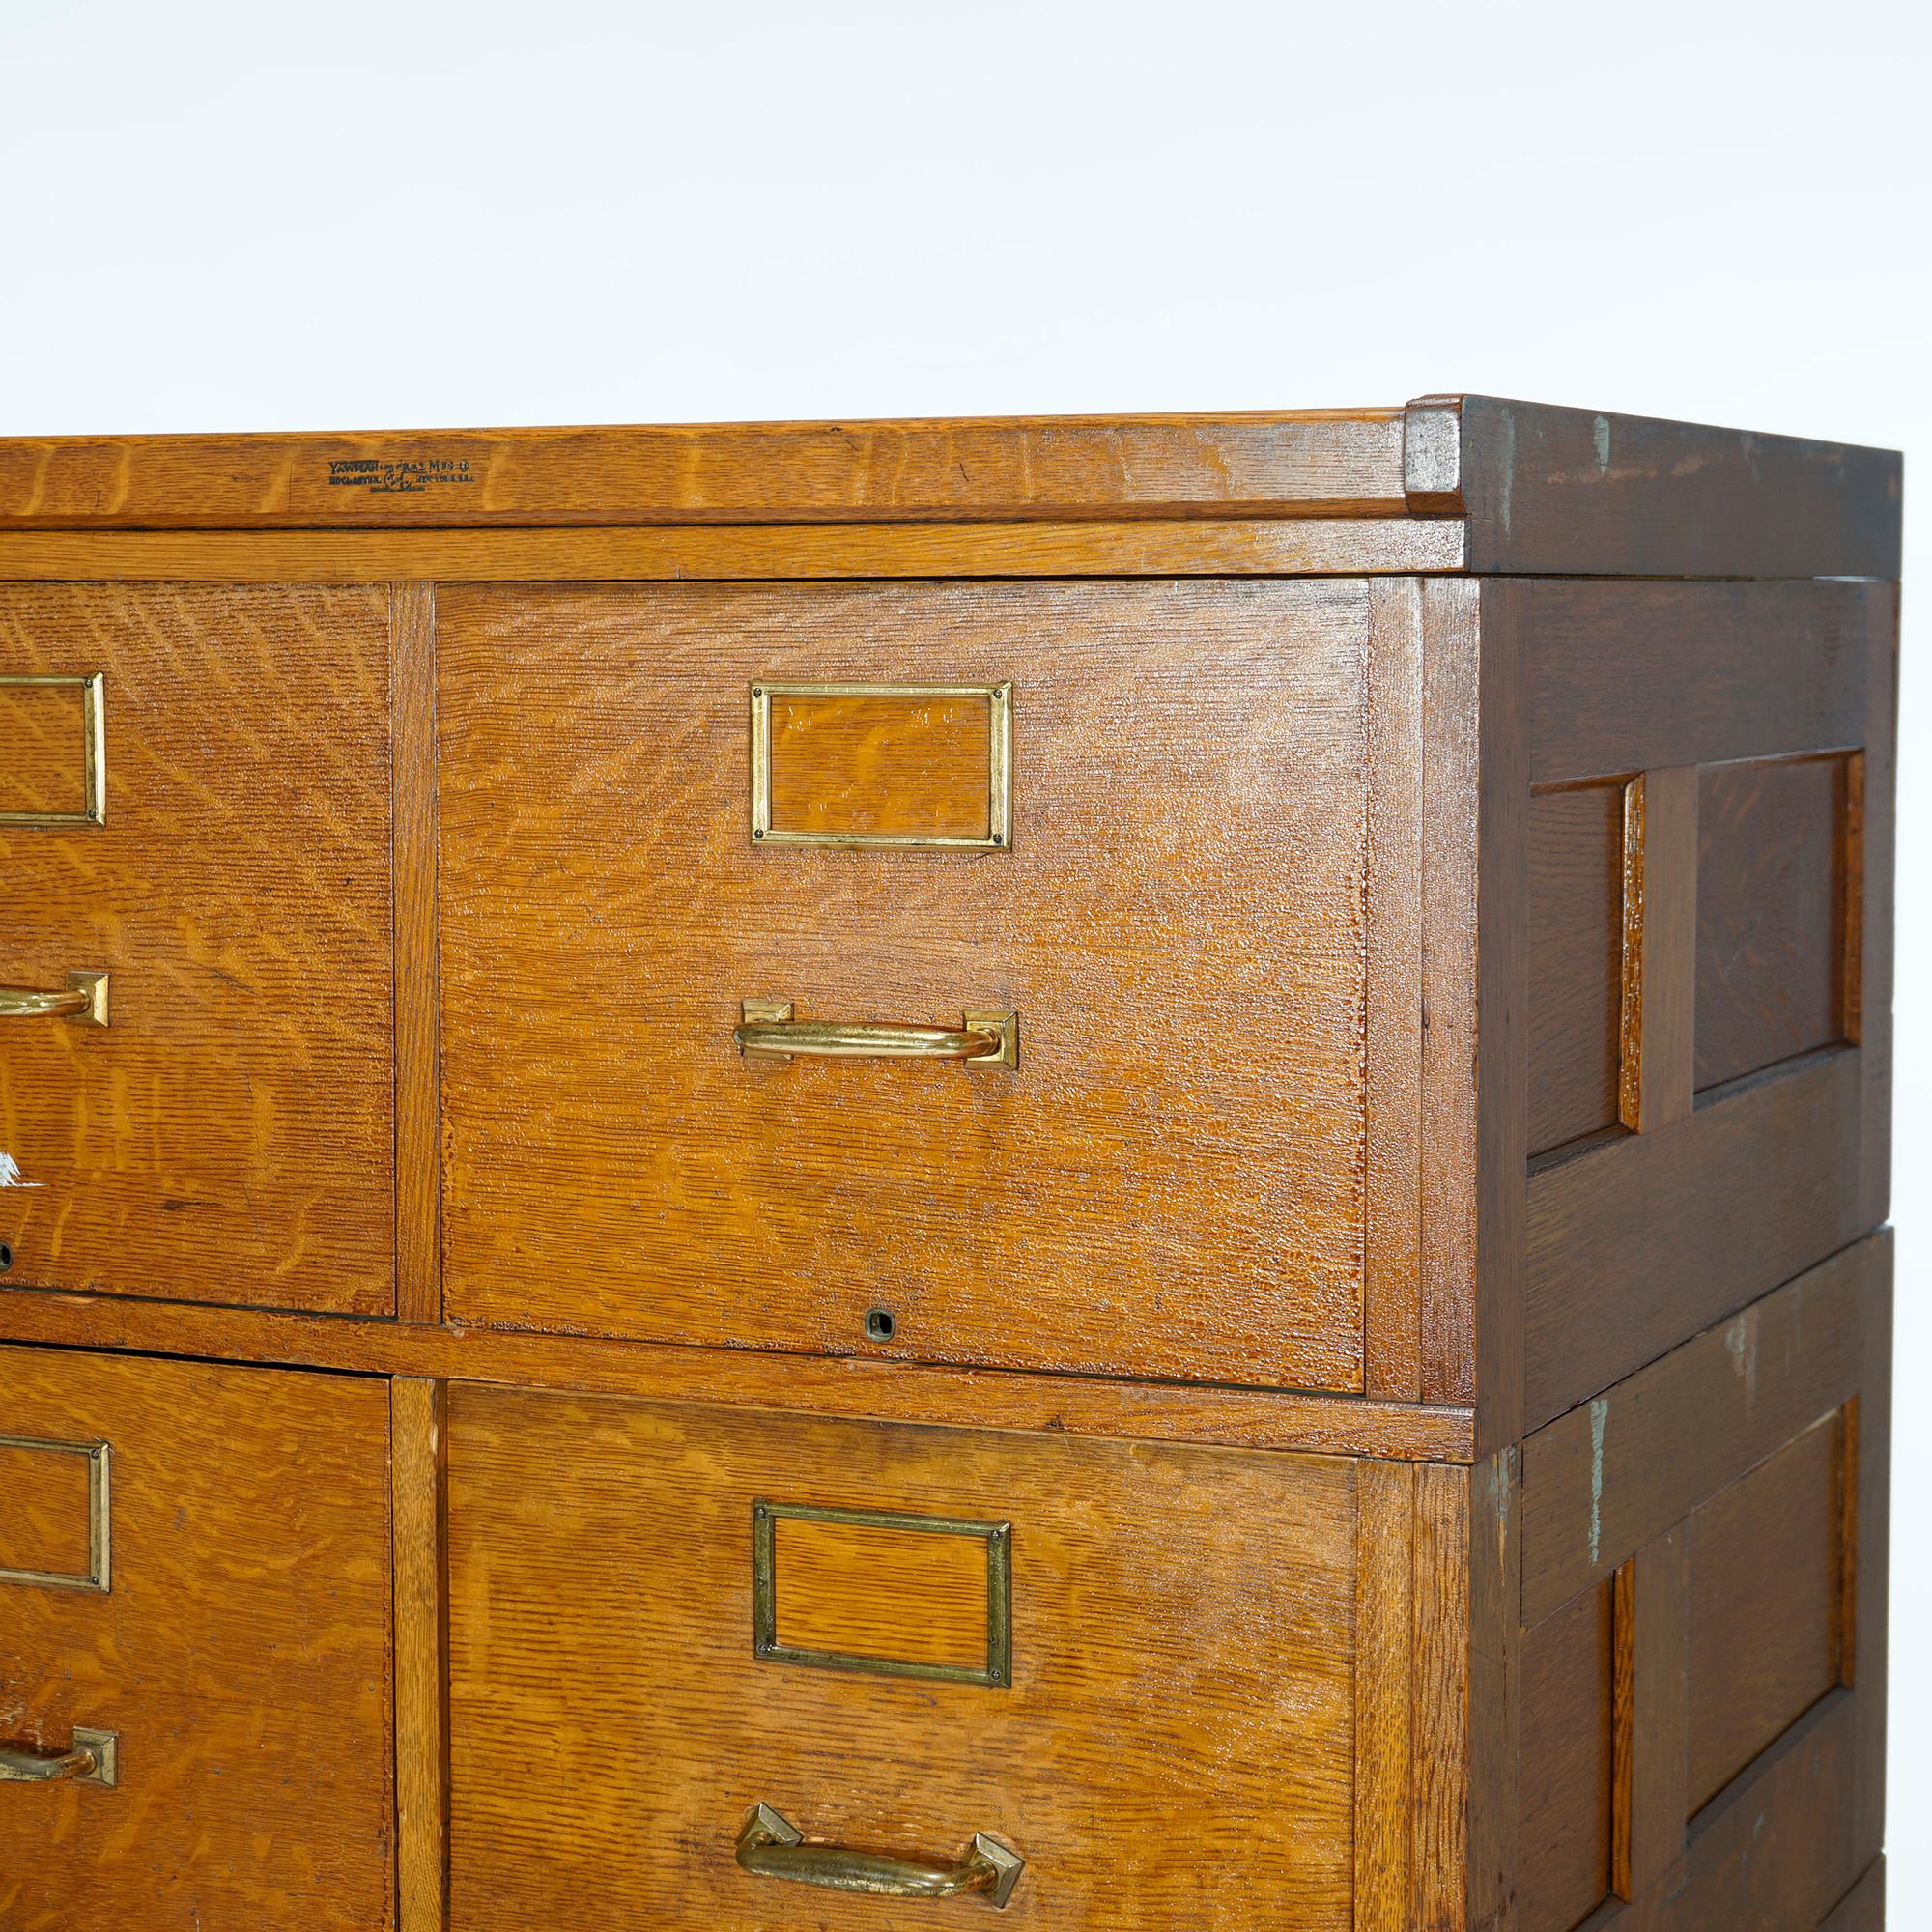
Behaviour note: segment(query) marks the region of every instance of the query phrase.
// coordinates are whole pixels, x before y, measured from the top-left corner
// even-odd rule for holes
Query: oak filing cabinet
[[[1887,1216],[1898,461],[1886,453],[1459,396],[1394,410],[1236,416],[0,442],[0,1926],[25,1932],[109,1921],[159,1932],[519,1932],[565,1913],[579,1932],[883,1932],[1002,1921],[1021,1932],[1842,1931],[1880,1925],[1889,1325]]]

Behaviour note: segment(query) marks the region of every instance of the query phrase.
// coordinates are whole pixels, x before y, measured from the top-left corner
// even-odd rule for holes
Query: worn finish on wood
[[[1620,1139],[1531,1175],[1528,1189],[1529,1232],[1525,1297],[1528,1421],[1534,1426],[1576,1405],[1699,1328],[1747,1304],[1861,1235],[1857,1168],[1844,1151],[1857,1148],[1861,1098],[1860,1054],[1840,1051],[1800,1061],[1711,1102],[1672,1127]]]
[[[1337,584],[679,588],[440,592],[446,1304],[458,1320],[704,1342],[1353,1390],[1361,1387],[1364,698],[1368,590]],[[754,679],[1015,683],[1014,850],[993,854],[755,850],[748,831],[747,690]],[[869,1062],[747,1063],[731,1043],[744,997],[793,1000],[798,1017],[954,1023],[966,1007],[1020,1013],[1017,1072]],[[867,1340],[872,1306],[893,1311],[895,1339]]]
[[[749,1804],[769,1802],[815,1839],[950,1861],[981,1830],[1030,1861],[1005,1918],[1019,1927],[1250,1925],[1282,1918],[1316,1931],[1351,1925],[1353,1471],[1341,1462],[742,1416],[464,1387],[451,1390],[450,1477],[454,1922],[471,1932],[528,1927],[567,1892],[583,1932],[652,1924],[704,1926],[857,1928],[912,1920],[876,1900],[810,1893],[738,1871],[730,1846]],[[757,1498],[1012,1520],[1015,1638],[1010,1690],[756,1662],[750,1647],[751,1504]],[[532,1730],[560,1763],[609,1765],[611,1776],[532,1785],[526,1774]],[[1158,1792],[1158,1828],[1096,1831],[1094,1821],[1141,1816]],[[675,1584],[640,1593],[640,1572]]]
[[[1867,1298],[1890,1269],[1889,1234],[1861,1242],[1532,1435],[1525,1443],[1524,1614],[1533,1623],[1603,1577],[1852,1396],[1863,1373],[1863,1312]]]
[[[394,1612],[395,1785],[398,1932],[442,1932],[447,1893],[445,1650],[443,1567],[443,1392],[440,1384],[420,1378],[399,1377],[390,1382],[390,1492]]]
[[[1612,783],[1535,795],[1530,802],[1528,820],[1528,1149],[1531,1155],[1619,1123],[1624,915],[1624,785]]]
[[[1666,577],[1894,577],[1898,573],[1901,464],[1896,452],[1477,396],[1423,398],[1409,412],[1432,417],[1427,438],[1411,441],[1430,455],[1414,507],[1467,516],[1472,567],[1485,572],[1600,574]]]
[[[1690,1594],[1688,1803],[1693,1813],[1841,1679],[1841,1426],[1833,1417],[1820,1423],[1698,1509],[1686,1525]]]
[[[326,883],[366,918],[370,1093],[327,1143],[372,1189],[374,1245],[284,1312],[232,1256],[190,1240],[147,1296],[0,1293],[0,1337],[241,1362],[275,1358],[346,1375],[194,1370],[382,1402],[348,1435],[367,1478],[338,1496],[327,1456],[302,1462],[393,1575],[393,1707],[361,1769],[396,1781],[376,1840],[274,1834],[292,1868],[360,1845],[411,1932],[528,1924],[563,1896],[618,1923],[893,1925],[930,1914],[744,1878],[729,1844],[753,1796],[867,1848],[954,1859],[975,1828],[1026,1840],[1015,1924],[1350,1925],[1370,1932],[1855,1927],[1882,1839],[1888,1406],[1887,1201],[1895,588],[1803,580],[1896,551],[1890,458],[1451,398],[1340,419],[791,427],[491,436],[425,469],[389,438],[318,487],[309,439],[45,446],[25,528],[0,529],[0,601],[159,611],[142,701],[186,719],[185,661],[226,648],[226,612],[323,609],[351,635],[355,719],[253,676],[213,771],[294,773],[313,824],[270,799],[249,911],[346,850],[394,899]],[[1019,845],[997,856],[752,853],[746,686],[784,675],[1015,683]],[[1016,1689],[870,1678],[751,1657],[751,1496],[958,1514],[1014,1524]],[[983,1544],[776,1518],[780,1641],[972,1667],[988,1636]],[[978,831],[984,734],[839,701],[779,707],[778,822]],[[804,1017],[955,1018],[969,1004],[1021,1008],[1020,1072],[740,1063],[728,1037],[744,996],[791,998]],[[84,1561],[84,1487],[0,1451],[0,1548]],[[14,797],[72,798],[68,725],[0,691]],[[245,1138],[225,1171],[274,1230],[291,1193]],[[443,1326],[439,1167],[447,1124],[456,1310],[492,1326]],[[315,732],[367,782],[319,790],[284,741]],[[460,930],[450,1082],[440,1065],[441,913]],[[166,919],[179,881],[119,868],[126,921]],[[1320,473],[1372,416],[1373,502]],[[325,1116],[342,1097],[309,1058],[281,1094]],[[74,872],[55,909],[112,938]],[[196,1932],[273,1931],[257,1900]],[[303,1038],[341,1039],[341,1013],[309,1000]],[[191,1635],[208,1598],[199,1576],[169,1608]],[[453,1866],[443,1750],[458,1762]]]
[[[1701,1932],[1714,1925],[1809,1932],[1877,1859],[1883,1831],[1885,1526],[1889,1348],[1889,1236],[1881,1234],[1533,1437],[1525,1447],[1523,1616],[1555,1627],[1594,1591],[1614,1587],[1632,1615],[1617,1627],[1616,1694],[1628,1681],[1629,1750],[1619,1749],[1617,1814],[1628,1818],[1628,1872],[1617,1872],[1627,1907],[1606,1906],[1586,1923]],[[1552,1548],[1624,1545],[1635,1524],[1662,1526],[1615,1571],[1582,1562],[1554,1574],[1546,1561]],[[1864,1547],[1868,1522],[1882,1541],[1875,1551]],[[1839,1364],[1821,1378],[1811,1357]]]
[[[1400,409],[1231,414],[967,419],[0,440],[0,528],[425,526],[740,523],[1156,515],[1402,515],[1405,509]]]
[[[1702,773],[1698,810],[1696,1026],[1696,1085],[1707,1088],[1849,1037],[1846,988],[1847,832],[1850,790],[1846,758],[1826,757],[1714,767]]]
[[[1520,1867],[1516,1897],[1520,1932],[1569,1932],[1610,1891],[1613,1771],[1613,1589],[1606,1580],[1521,1634]]]
[[[0,1812],[0,1920],[13,1932],[65,1932],[76,1925],[139,1923],[144,1932],[365,1932],[390,1925],[394,1880],[391,1833],[386,1390],[376,1381],[12,1349],[0,1352],[0,1433],[72,1440],[106,1440],[113,1446],[113,1589],[106,1595],[0,1584],[0,1737],[17,1747],[65,1748],[76,1724],[120,1733],[120,1786],[8,1787]]]
[[[0,1340],[193,1354],[210,1358],[719,1403],[729,1406],[916,1423],[950,1423],[1006,1430],[1060,1432],[1423,1461],[1468,1461],[1474,1450],[1473,1417],[1467,1408],[1150,1381],[1107,1381],[1083,1377],[951,1369],[847,1356],[817,1357],[465,1329],[39,1293],[0,1294]]]
[[[57,987],[73,967],[112,973],[112,1025],[11,1021],[0,1067],[0,1146],[29,1184],[0,1189],[0,1236],[16,1254],[9,1282],[296,1308],[385,1312],[393,1305],[387,593],[376,590],[0,585],[0,670],[106,673],[108,823],[67,831],[0,829],[0,982]]]

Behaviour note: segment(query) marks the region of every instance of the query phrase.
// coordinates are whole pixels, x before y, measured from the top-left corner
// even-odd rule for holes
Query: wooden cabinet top
[[[1478,571],[1703,576],[1896,576],[1902,465],[1893,452],[1470,396],[1436,396],[1394,408],[1275,412],[672,426],[0,440],[0,531],[428,529],[790,524],[996,524],[1413,519],[1463,525],[1462,568]]]

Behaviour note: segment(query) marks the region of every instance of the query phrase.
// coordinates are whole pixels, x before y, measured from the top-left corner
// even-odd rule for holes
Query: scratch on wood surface
[[[1590,1411],[1591,1440],[1591,1495],[1589,1540],[1589,1560],[1593,1568],[1600,1559],[1602,1541],[1602,1505],[1604,1483],[1604,1441],[1610,1398],[1603,1396],[1592,1401]]]
[[[1758,1323],[1755,1311],[1747,1311],[1736,1318],[1725,1331],[1725,1347],[1733,1361],[1735,1371],[1746,1383],[1747,1410],[1754,1407],[1758,1350]]]

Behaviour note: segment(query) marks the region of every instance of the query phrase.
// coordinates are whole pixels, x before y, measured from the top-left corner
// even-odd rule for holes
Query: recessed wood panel
[[[1842,1424],[1835,1416],[1820,1424],[1723,1492],[1690,1518],[1690,1807],[1696,1811],[1841,1678]]]
[[[919,697],[773,693],[770,701],[771,829],[823,838],[902,837],[987,839],[991,832],[988,782],[993,724],[991,702],[983,696]]]
[[[84,690],[79,684],[38,685],[8,681],[16,667],[0,663],[0,813],[22,812],[76,815],[88,809],[88,772],[91,735]]]
[[[446,1306],[458,1320],[700,1342],[1356,1390],[1361,1387],[1366,584],[1350,582],[444,588],[439,593]],[[891,680],[904,683],[1015,685],[1015,826],[1011,852],[756,850],[747,829],[749,685]],[[969,1008],[1019,1013],[1017,1071],[872,1061],[747,1062],[732,1043],[746,997],[793,1002],[797,1019],[957,1025]],[[872,1307],[892,1313],[890,1341],[867,1331]]]
[[[956,1669],[985,1670],[988,1659],[988,1543],[983,1537],[928,1529],[895,1528],[781,1515],[772,1523],[777,1644],[788,1650]]]
[[[1847,760],[1833,757],[1712,767],[1700,781],[1696,1002],[1696,1082],[1702,1089],[1842,1038],[1845,1033]]]
[[[1532,798],[1528,816],[1529,1027],[1528,1146],[1533,1154],[1618,1122],[1623,914],[1624,788],[1617,783],[1539,794]]]
[[[0,1441],[0,1570],[85,1578],[92,1574],[91,1499],[94,1479],[91,1459],[74,1445],[23,1447]],[[4,1397],[0,1397],[0,1432],[6,1432]]]
[[[10,1284],[308,1309],[385,1313],[393,1306],[392,1063],[387,588],[40,585],[0,587],[0,670],[105,673],[108,822],[63,831],[0,828],[0,984],[58,988],[71,968],[110,971],[112,1022],[105,1030],[56,1020],[10,1021],[0,1070],[0,1146],[20,1184],[0,1188],[0,1235],[15,1251]]]
[[[111,1444],[113,1454],[112,1590],[106,1594],[0,1583],[0,1738],[18,1748],[65,1749],[76,1725],[119,1733],[119,1788],[68,1784],[38,1790],[0,1786],[0,1922],[12,1932],[56,1932],[74,1925],[138,1925],[142,1932],[377,1932],[392,1923],[392,1861],[387,1388],[381,1380],[7,1348],[0,1350],[0,1434]],[[0,1519],[14,1496],[0,1489]]]
[[[1521,1635],[1521,1691],[1520,1787],[1522,1810],[1519,1840],[1522,1861],[1518,1892],[1519,1922],[1524,1932],[1569,1932],[1609,1892],[1611,1880],[1612,1785],[1613,1588],[1606,1579]]]
[[[905,1429],[462,1386],[449,1394],[452,1923],[467,1932],[528,1932],[566,1895],[579,1931],[866,1931],[978,1918],[1040,1932],[1293,1925],[1300,1932],[1342,1932],[1352,1925],[1354,1467],[1347,1461],[1035,1435]],[[1011,1689],[771,1665],[753,1658],[747,1536],[752,1507],[781,1467],[791,1490],[824,1505],[1012,1522],[1014,1646]],[[949,1864],[983,1831],[1029,1861],[1003,1919],[974,1902],[907,1904],[810,1889],[740,1871],[732,1844],[753,1803],[770,1804],[813,1840]],[[532,1738],[550,1764],[598,1767],[596,1776],[530,1776]]]

